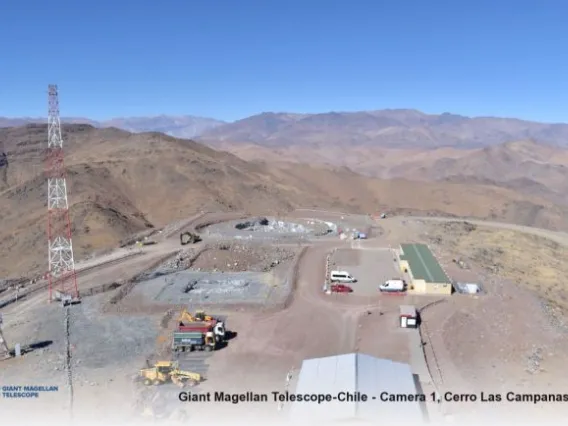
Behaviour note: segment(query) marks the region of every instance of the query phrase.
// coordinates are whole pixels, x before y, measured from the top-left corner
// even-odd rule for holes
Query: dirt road
[[[541,228],[531,227],[502,222],[498,222],[467,218],[436,217],[424,216],[393,216],[386,219],[381,219],[376,222],[388,228],[394,224],[401,225],[406,220],[417,221],[446,222],[461,222],[465,221],[480,226],[486,226],[496,228],[512,230],[542,237],[547,238],[563,245],[568,245],[568,233],[559,231],[554,231]],[[319,215],[323,215],[335,217],[363,217],[363,215],[358,215],[351,213],[339,212],[311,209],[296,209],[296,212],[315,213]]]
[[[461,219],[437,217],[394,217],[380,223],[387,223],[392,221],[396,221],[400,223],[405,220],[417,220],[437,222],[461,222],[466,221],[472,224],[480,226],[486,226],[494,228],[506,229],[542,237],[549,239],[563,245],[568,246],[568,233],[563,232],[525,226],[500,222],[496,222],[470,219]]]

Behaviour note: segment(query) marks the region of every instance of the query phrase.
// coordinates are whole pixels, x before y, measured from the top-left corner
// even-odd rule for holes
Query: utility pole
[[[48,244],[48,262],[49,302],[53,301],[54,292],[75,298],[79,298],[75,269],[67,193],[66,176],[59,110],[58,89],[56,85],[48,85],[48,144],[46,154],[46,170],[48,189],[48,224],[47,228]]]

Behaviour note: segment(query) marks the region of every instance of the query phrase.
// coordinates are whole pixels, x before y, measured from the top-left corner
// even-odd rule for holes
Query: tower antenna
[[[48,223],[47,227],[48,241],[48,262],[49,302],[53,301],[55,295],[59,299],[66,297],[79,299],[71,234],[71,227],[67,194],[66,176],[59,110],[58,90],[57,85],[48,85],[48,144],[46,154],[46,169],[48,189]]]

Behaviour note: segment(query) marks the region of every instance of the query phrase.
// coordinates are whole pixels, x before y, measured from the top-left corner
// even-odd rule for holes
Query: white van
[[[396,279],[391,279],[393,280],[388,280],[384,283],[379,286],[379,290],[382,292],[402,292],[406,291],[407,287],[407,286],[404,280]]]
[[[331,271],[330,276],[330,282],[349,283],[354,283],[358,281],[346,271]]]

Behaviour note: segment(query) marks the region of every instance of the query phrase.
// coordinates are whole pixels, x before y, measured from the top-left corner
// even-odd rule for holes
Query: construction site
[[[552,393],[551,379],[565,363],[561,327],[550,327],[534,294],[516,288],[510,280],[485,272],[474,260],[458,261],[424,219],[349,214],[300,208],[281,216],[254,217],[242,212],[200,212],[144,235],[135,235],[113,250],[79,261],[74,260],[58,112],[57,86],[50,86],[48,169],[48,272],[31,280],[0,280],[0,381],[2,385],[1,411],[25,421],[70,415],[78,424],[97,422],[103,424],[203,421],[218,424],[257,424],[271,422],[371,419],[386,415],[414,422],[442,422],[479,413],[485,405],[444,403],[437,397],[447,392],[518,391],[530,388]],[[385,390],[393,394],[437,395],[402,407],[387,401],[368,402],[364,411],[358,404],[300,404],[272,399],[272,392],[326,393],[361,392],[378,397]],[[215,393],[268,395],[267,401],[208,401],[206,395]],[[484,292],[452,292],[452,288],[468,288],[467,283],[483,283]],[[520,310],[533,314],[533,324],[520,324],[513,315]],[[530,405],[519,406],[514,415],[523,416],[533,413]],[[21,390],[25,386],[47,386],[51,391]],[[180,403],[183,392],[190,392],[196,398]],[[501,345],[503,332],[512,337],[507,347]],[[13,396],[23,392],[39,394],[33,397]],[[547,370],[537,368],[548,358]],[[532,374],[526,374],[527,363],[532,363]]]

